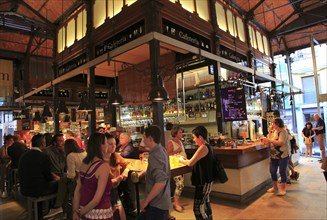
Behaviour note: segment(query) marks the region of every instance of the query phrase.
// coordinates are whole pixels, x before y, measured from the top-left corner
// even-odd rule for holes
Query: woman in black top
[[[194,201],[194,205],[193,209],[196,219],[206,219],[213,220],[212,213],[210,204],[209,195],[212,189],[213,179],[212,171],[213,155],[212,148],[208,144],[206,140],[207,138],[207,129],[202,126],[197,126],[192,132],[193,137],[195,142],[198,147],[195,153],[190,160],[185,160],[181,159],[181,162],[189,166],[193,166],[192,175],[191,179],[192,183],[195,187]]]
[[[307,122],[305,126],[302,131],[302,137],[304,138],[304,142],[306,147],[305,156],[307,158],[309,152],[310,161],[312,161],[312,149],[314,141],[313,137],[315,136],[315,132],[312,130],[312,126],[313,127],[311,122]]]

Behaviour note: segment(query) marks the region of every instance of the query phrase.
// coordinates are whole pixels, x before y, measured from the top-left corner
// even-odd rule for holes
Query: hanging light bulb
[[[51,114],[50,108],[48,104],[48,102],[45,102],[42,114],[43,119],[45,117],[52,117],[52,112]]]
[[[23,109],[20,114],[20,118],[23,119],[29,119],[29,114],[28,110],[24,109]]]
[[[293,96],[291,95],[290,97],[290,101],[293,101]]]
[[[117,86],[117,82],[116,69],[116,61],[114,64],[114,89],[110,97],[109,98],[109,103],[111,103],[113,105],[120,105],[124,103],[124,101],[122,97],[119,93]]]
[[[78,105],[77,111],[92,111],[89,104],[87,100],[87,97],[88,95],[86,91],[84,91],[81,95],[81,100],[79,106]]]
[[[69,114],[69,111],[65,103],[65,101],[59,101],[59,103],[56,113],[59,114]]]
[[[164,88],[161,77],[160,76],[156,76],[158,77],[156,85],[152,88],[149,94],[148,99],[149,101],[156,102],[161,102],[169,100],[169,96],[167,90]],[[161,85],[162,83],[162,87]]]
[[[38,121],[39,123],[42,119],[41,120],[41,115],[39,111],[36,111],[34,114],[33,122],[34,121]]]

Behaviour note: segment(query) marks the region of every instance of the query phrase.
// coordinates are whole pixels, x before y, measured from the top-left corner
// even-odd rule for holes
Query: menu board
[[[245,96],[244,89],[238,90],[237,91],[236,87],[231,87],[233,88],[227,88],[221,89],[221,93],[222,105],[224,121],[234,121],[247,120],[246,104],[245,100]]]
[[[22,130],[31,130],[31,120],[29,119],[23,119],[22,122]]]

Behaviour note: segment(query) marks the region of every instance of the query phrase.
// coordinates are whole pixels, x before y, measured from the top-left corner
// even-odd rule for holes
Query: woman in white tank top
[[[181,141],[183,130],[182,128],[178,126],[174,126],[171,131],[171,134],[173,138],[168,142],[167,147],[167,151],[168,155],[180,154],[186,158],[186,155],[184,147]],[[173,207],[175,211],[179,212],[183,212],[184,208],[180,203],[179,198],[183,190],[184,186],[184,179],[183,175],[179,175],[174,177],[175,184],[176,186],[174,194]]]

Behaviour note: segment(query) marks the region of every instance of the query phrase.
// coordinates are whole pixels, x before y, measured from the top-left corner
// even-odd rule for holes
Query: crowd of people
[[[158,126],[150,126],[144,130],[142,142],[149,154],[147,169],[137,173],[140,179],[144,178],[145,186],[145,196],[140,205],[140,213],[137,212],[136,192],[134,183],[130,174],[134,168],[128,159],[138,159],[141,152],[132,145],[130,134],[122,132],[118,135],[111,134],[100,128],[88,138],[86,146],[78,137],[71,134],[65,135],[61,134],[51,135],[35,134],[31,140],[31,148],[29,148],[16,137],[9,135],[5,136],[5,143],[0,150],[1,162],[1,196],[5,198],[5,186],[6,172],[8,168],[18,170],[18,175],[21,194],[27,197],[37,197],[56,193],[56,199],[52,205],[52,210],[46,215],[49,217],[63,211],[69,219],[103,219],[124,220],[128,217],[140,219],[156,219],[160,220],[175,219],[168,211],[172,208],[178,212],[183,212],[184,208],[179,199],[184,189],[184,175],[179,175],[171,178],[169,156],[178,155],[180,163],[192,167],[191,181],[195,188],[193,210],[196,219],[213,219],[209,196],[212,190],[213,180],[212,168],[213,152],[212,147],[207,143],[208,131],[204,126],[198,126],[192,132],[193,139],[197,147],[196,152],[188,159],[181,139],[183,135],[183,128],[167,122],[165,134]],[[286,193],[286,185],[289,178],[297,180],[299,175],[291,161],[291,157],[298,149],[294,138],[285,126],[283,120],[276,117],[272,122],[267,137],[262,138],[262,142],[269,145],[271,155],[269,168],[273,184],[269,191],[283,197]],[[317,136],[318,143],[324,147],[324,138],[325,126],[319,115],[315,115],[317,124],[315,128],[308,122],[302,132],[305,141],[306,151],[306,157],[311,158],[313,137]],[[38,211],[40,217],[44,215],[41,204]],[[277,170],[282,178],[280,184],[278,184]],[[322,149],[322,161],[326,160]],[[292,175],[286,174],[288,167]],[[165,146],[161,145],[163,137]]]
[[[194,139],[201,149],[205,146],[205,150],[188,160],[181,140],[183,129],[168,123],[165,136],[157,126],[151,126],[144,130],[143,143],[149,153],[147,170],[139,173],[139,178],[145,178],[146,192],[146,198],[141,202],[140,213],[137,212],[135,185],[129,174],[133,168],[126,158],[138,159],[140,151],[133,146],[129,134],[123,132],[118,136],[107,133],[104,129],[98,128],[96,133],[89,136],[85,147],[82,141],[71,133],[54,135],[48,134],[35,134],[31,139],[30,148],[17,138],[10,135],[5,136],[5,145],[0,149],[1,157],[1,191],[4,199],[6,190],[3,180],[7,178],[6,174],[8,169],[17,169],[21,195],[28,197],[35,197],[56,194],[56,198],[52,203],[50,212],[45,214],[42,205],[38,205],[38,216],[50,217],[61,212],[66,213],[68,219],[115,219],[125,220],[128,216],[139,219],[174,219],[168,212],[172,207],[179,212],[183,212],[184,208],[180,203],[179,199],[184,187],[184,179],[183,174],[170,179],[170,170],[169,155],[182,155],[181,162],[197,168],[193,171],[193,183],[199,186],[204,183],[213,184],[210,176],[203,178],[202,174],[205,170],[204,163],[206,155],[211,155],[212,151],[206,143],[207,132],[205,128],[195,129]],[[196,216],[207,216],[203,219],[212,219],[208,198],[211,188],[206,186],[207,190],[206,195],[199,195],[200,189],[197,189],[197,195],[194,210]],[[167,139],[165,148],[161,144],[161,138]],[[209,205],[202,214],[201,205]]]
[[[297,180],[299,177],[300,173],[295,170],[294,165],[292,161],[292,155],[297,152],[299,148],[295,140],[294,136],[292,136],[289,130],[280,117],[273,119],[269,128],[267,137],[261,138],[262,142],[266,144],[270,147],[270,172],[273,183],[273,187],[267,190],[270,193],[276,193],[280,196],[284,196],[286,193],[286,184],[289,183],[290,185],[290,179]],[[304,139],[304,143],[306,147],[305,152],[305,157],[310,161],[312,161],[312,149],[314,141],[313,137],[317,136],[317,140],[321,151],[321,162],[326,164],[325,144],[325,124],[318,114],[314,114],[314,120],[316,121],[316,125],[314,128],[311,122],[307,122],[303,129],[301,134]],[[278,169],[281,179],[279,186],[277,181],[278,179],[277,173]],[[288,170],[291,170],[291,175],[288,175]]]

